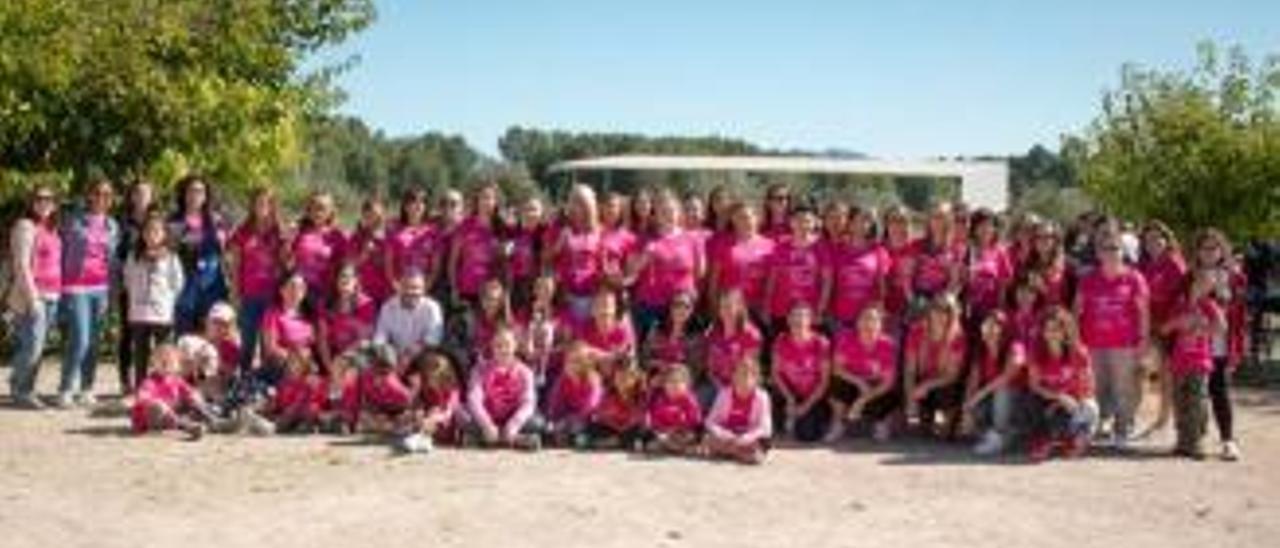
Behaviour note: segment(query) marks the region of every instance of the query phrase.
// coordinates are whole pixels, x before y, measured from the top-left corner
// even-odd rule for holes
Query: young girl
[[[539,394],[552,385],[559,368],[559,346],[574,330],[562,320],[568,316],[556,310],[555,303],[556,290],[554,277],[542,276],[534,283],[532,304],[524,321],[526,327],[521,347],[521,357],[534,372]]]
[[[674,364],[688,363],[698,356],[699,339],[691,325],[696,298],[692,293],[682,292],[673,299],[666,319],[647,335],[640,354],[642,366],[651,377],[662,375],[668,367]]]
[[[603,396],[603,388],[600,375],[595,367],[591,350],[581,343],[573,343],[566,353],[564,371],[557,379],[551,391],[547,408],[548,425],[550,433],[557,444],[562,445],[571,440],[576,447],[583,448],[586,444],[586,431],[591,419]]]
[[[1246,299],[1247,281],[1239,264],[1232,258],[1230,244],[1225,235],[1219,229],[1207,228],[1199,232],[1195,238],[1195,269],[1209,269],[1214,280],[1212,294],[1225,311],[1228,330],[1216,333],[1212,344],[1214,368],[1209,378],[1208,388],[1214,417],[1221,443],[1221,457],[1228,461],[1238,461],[1241,456],[1239,446],[1234,436],[1232,403],[1230,393],[1230,377],[1247,354],[1249,314]]]
[[[836,441],[844,435],[846,423],[862,419],[873,425],[872,436],[878,441],[887,441],[891,434],[890,417],[899,406],[901,398],[896,388],[898,384],[897,345],[885,331],[883,314],[877,306],[869,306],[861,310],[855,329],[843,329],[839,331],[834,342],[832,371],[833,375],[830,403],[832,410],[832,423],[828,437],[828,441]]]
[[[749,464],[759,464],[763,462],[769,449],[772,432],[772,413],[770,399],[766,391],[759,386],[760,378],[759,367],[753,359],[742,360],[734,371],[732,384],[721,389],[706,419],[706,445],[712,456],[730,459]]]
[[[417,399],[408,434],[400,439],[400,449],[405,452],[430,452],[437,443],[459,443],[463,421],[461,398],[461,387],[454,368],[444,353],[436,352],[427,352],[416,361],[414,382]]]
[[[853,326],[862,310],[870,306],[877,306],[884,302],[891,264],[889,254],[873,237],[873,216],[871,212],[855,206],[850,209],[848,225],[829,246],[832,286],[832,317],[838,325]]]
[[[1075,332],[1075,324],[1070,313],[1062,307],[1052,307],[1046,312],[1036,341],[1028,355],[1028,374],[1030,391],[1038,398],[1040,428],[1031,441],[1029,452],[1032,461],[1042,461],[1049,457],[1056,447],[1069,457],[1082,456],[1088,449],[1090,435],[1098,420],[1097,403],[1095,399],[1093,372],[1089,354],[1078,341]]]
[[[393,281],[399,281],[407,272],[417,272],[423,274],[428,290],[435,284],[439,266],[434,258],[438,253],[440,245],[439,236],[435,226],[428,222],[426,196],[421,189],[410,189],[401,198],[398,220],[388,232],[387,239],[388,261],[386,261],[386,278]]]
[[[1212,294],[1215,282],[1213,270],[1199,269],[1193,273],[1181,302],[1168,311],[1166,321],[1161,328],[1162,334],[1171,339],[1172,345],[1168,366],[1172,379],[1173,408],[1176,419],[1177,442],[1174,450],[1175,454],[1199,460],[1206,457],[1205,441],[1208,422],[1208,379],[1213,370],[1213,339],[1227,328],[1224,311]]]
[[[232,233],[227,246],[235,288],[241,313],[239,329],[244,337],[240,366],[242,370],[249,370],[258,354],[259,334],[262,317],[272,303],[284,260],[284,237],[279,218],[278,208],[274,191],[264,188],[253,191],[250,200],[249,215]]]
[[[377,197],[369,197],[361,205],[361,217],[355,229],[348,239],[343,258],[344,262],[354,265],[360,288],[379,306],[394,295],[392,279],[388,277],[388,253],[383,204]]]
[[[538,420],[536,416],[536,398],[535,381],[531,370],[516,357],[516,335],[510,328],[499,328],[494,335],[492,343],[492,357],[473,369],[467,395],[468,408],[481,442],[487,446],[504,446],[535,450],[541,447]]]
[[[820,242],[817,231],[817,220],[813,210],[799,207],[791,216],[792,233],[790,237],[779,242],[769,260],[764,295],[770,325],[766,327],[772,335],[785,330],[787,316],[797,303],[804,303],[819,317],[823,317],[826,306],[824,299],[829,294],[830,282],[827,256]]]
[[[944,295],[931,302],[925,316],[911,328],[906,340],[904,372],[907,413],[909,417],[918,417],[923,431],[928,435],[935,435],[934,422],[938,411],[943,412],[946,421],[944,431],[948,437],[953,437],[958,433],[963,394],[962,375],[966,348],[964,332],[960,325],[959,308],[953,298]]]
[[[356,347],[361,342],[371,339],[378,313],[378,303],[364,291],[359,280],[357,268],[352,264],[348,263],[338,269],[334,292],[321,314],[317,326],[317,341],[319,362],[323,372],[327,373],[336,357]]]
[[[608,370],[603,397],[592,415],[587,434],[589,445],[594,447],[613,446],[636,450],[643,449],[643,430],[648,392],[644,374],[632,363],[616,366]]]
[[[509,239],[509,252],[506,259],[505,278],[507,286],[511,288],[511,296],[512,306],[518,311],[526,311],[531,304],[534,285],[541,271],[540,261],[547,231],[544,215],[544,206],[539,198],[534,196],[526,199],[519,208],[519,221]]]
[[[309,293],[307,301],[315,312],[331,297],[334,286],[335,274],[346,245],[346,238],[337,222],[337,214],[332,195],[322,192],[313,194],[307,201],[305,217],[300,221],[298,233],[294,237],[289,247],[289,256],[292,268],[298,272],[306,282]]]
[[[315,372],[311,361],[296,354],[289,357],[286,373],[275,393],[267,413],[274,421],[276,431],[282,433],[315,433],[321,429],[321,412],[326,403],[328,394],[321,377]]]
[[[647,445],[648,449],[670,454],[688,454],[696,450],[703,418],[701,408],[693,391],[689,369],[681,364],[674,364],[667,368],[660,380],[660,389],[650,398],[646,419],[646,425],[650,438]]]
[[[194,386],[198,387],[205,401],[213,408],[217,409],[227,402],[237,381],[239,369],[240,349],[240,338],[236,327],[234,310],[226,303],[218,303],[211,308],[202,335],[188,335],[179,339],[178,346],[189,359],[194,354],[208,354],[208,367],[202,367],[199,375],[188,375],[188,381]]]
[[[786,433],[801,442],[814,442],[823,438],[831,421],[829,405],[824,401],[829,383],[830,362],[830,346],[827,339],[812,329],[812,311],[802,302],[794,307],[788,317],[788,330],[775,340],[772,347],[773,358],[772,377],[774,393],[782,408],[775,411],[775,419],[784,421]]]
[[[1005,315],[997,311],[985,317],[979,325],[979,343],[973,352],[966,391],[965,412],[967,416],[976,416],[975,426],[983,432],[981,439],[973,451],[980,455],[994,455],[1004,450],[1008,441],[1016,436],[1020,418],[1028,397],[1024,345],[1010,333]]]
[[[734,372],[740,363],[747,359],[758,360],[763,346],[763,337],[750,320],[744,301],[743,291],[734,289],[722,295],[718,304],[715,320],[705,336],[706,354],[705,376],[712,382],[704,384],[698,391],[700,401],[706,409],[712,404],[719,389],[731,386]]]
[[[177,299],[185,284],[182,266],[177,256],[168,249],[165,221],[161,217],[153,215],[144,223],[139,246],[125,262],[124,277],[130,299],[127,315],[130,330],[134,373],[122,390],[130,395],[142,381],[147,367],[151,362],[151,352],[160,343],[170,339],[173,329]]]
[[[467,356],[465,367],[486,359],[491,353],[492,338],[497,329],[503,326],[517,330],[517,337],[521,336],[510,308],[507,290],[498,279],[493,279],[484,283],[476,298],[478,306],[472,310],[468,324],[462,332],[466,332],[465,340],[459,341]]]
[[[617,365],[634,361],[635,353],[635,337],[630,322],[619,315],[616,294],[607,290],[602,290],[596,296],[592,305],[591,321],[580,330],[576,338],[584,342],[601,355],[600,361],[601,373],[606,377],[610,376],[611,369]]]
[[[181,363],[181,353],[175,346],[166,344],[158,347],[150,357],[150,371],[137,388],[134,401],[130,408],[131,427],[134,433],[139,434],[175,429],[183,431],[193,440],[201,439],[206,429],[205,423],[212,421],[212,416],[197,392],[185,381],[180,373]]]
[[[602,202],[599,210],[601,228],[600,243],[604,257],[605,282],[616,288],[621,288],[621,274],[626,266],[641,248],[642,240],[627,224],[627,202],[625,196],[619,193],[608,193]]]

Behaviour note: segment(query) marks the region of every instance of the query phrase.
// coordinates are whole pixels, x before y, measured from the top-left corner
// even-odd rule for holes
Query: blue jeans
[[[239,314],[239,329],[241,337],[241,344],[240,367],[243,372],[251,369],[254,359],[257,355],[257,347],[259,342],[261,322],[271,303],[271,298],[247,298],[241,300]]]
[[[21,398],[33,395],[49,329],[53,324],[58,308],[58,299],[53,299],[39,298],[31,310],[18,316],[15,325],[17,342],[11,364],[12,368],[9,381],[11,394],[14,398]]]
[[[80,392],[91,392],[95,383],[98,360],[98,344],[106,324],[109,299],[107,290],[98,290],[63,294],[63,310],[66,316],[66,348],[62,365],[59,392],[63,394],[72,394]]]

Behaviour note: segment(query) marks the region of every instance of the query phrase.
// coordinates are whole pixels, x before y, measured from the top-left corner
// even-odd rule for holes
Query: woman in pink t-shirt
[[[813,314],[806,304],[798,303],[788,316],[788,330],[777,337],[772,344],[772,378],[773,398],[778,404],[775,408],[775,421],[784,424],[783,431],[797,441],[809,443],[823,439],[831,422],[831,409],[825,400],[829,383],[830,367],[830,344],[827,338],[816,332],[812,326]]]
[[[898,346],[884,330],[884,317],[879,307],[873,305],[861,309],[855,328],[843,328],[838,331],[833,345],[832,360],[832,383],[829,400],[832,410],[832,424],[827,439],[834,442],[843,437],[847,422],[863,420],[872,425],[874,438],[878,441],[887,441],[891,434],[890,416],[901,407],[901,396],[898,390]]]
[[[888,276],[884,309],[886,330],[890,335],[899,340],[907,319],[907,310],[912,297],[912,283],[919,247],[918,241],[913,239],[909,212],[901,206],[891,206],[884,211],[882,218],[884,226],[883,242],[884,248],[889,255],[891,267]]]
[[[549,229],[543,202],[537,196],[530,196],[519,207],[518,222],[508,237],[503,272],[507,287],[510,288],[512,306],[514,310],[526,315],[532,299],[534,282],[542,273],[541,258]]]
[[[983,432],[980,441],[974,447],[974,452],[980,455],[994,455],[1004,450],[1008,441],[1015,437],[1020,426],[1019,419],[1027,415],[1026,410],[1029,406],[1024,345],[1011,332],[1010,323],[1003,312],[995,311],[983,318],[978,329],[978,341],[970,356],[964,410],[972,418],[976,428]]]
[[[1032,461],[1046,460],[1056,448],[1068,457],[1078,457],[1087,453],[1091,435],[1097,423],[1098,407],[1095,398],[1095,382],[1088,352],[1078,340],[1075,323],[1070,312],[1064,308],[1054,306],[1045,311],[1035,342],[1028,348],[1027,359],[1028,386],[1038,403],[1035,433],[1030,441],[1029,454]]]
[[[389,257],[383,205],[380,199],[372,197],[365,200],[361,207],[361,217],[355,229],[348,240],[344,254],[343,261],[354,265],[361,290],[379,306],[394,295],[394,288],[391,279],[387,277]]]
[[[228,270],[232,273],[239,306],[239,329],[243,336],[240,368],[247,370],[257,355],[260,327],[263,316],[274,300],[284,261],[284,240],[275,193],[266,187],[254,191],[251,197],[248,217],[234,229],[226,246],[230,263]]]
[[[944,415],[944,434],[951,439],[959,432],[964,388],[962,377],[966,349],[965,335],[961,326],[959,306],[951,296],[940,296],[930,302],[923,317],[910,328],[906,340],[903,377],[908,417],[918,417],[921,428],[927,435],[935,435],[934,427],[938,411]]]
[[[628,263],[640,250],[644,241],[626,224],[626,213],[627,203],[626,198],[622,193],[611,192],[606,195],[601,204],[599,213],[601,227],[600,244],[603,254],[603,281],[615,287],[622,287],[622,275]]]
[[[955,220],[950,204],[945,202],[937,205],[931,210],[927,219],[925,236],[921,241],[915,257],[911,288],[915,306],[921,308],[936,297],[946,294],[955,295],[959,293],[963,276],[964,257],[963,248],[956,247],[955,240],[956,229]]]
[[[831,315],[836,324],[843,326],[852,326],[866,307],[883,305],[892,265],[889,253],[872,238],[872,217],[870,212],[856,206],[849,209],[849,220],[846,227],[830,245],[828,250],[832,284],[831,299]]]
[[[306,280],[308,291],[308,306],[319,310],[332,294],[336,269],[344,252],[346,238],[337,222],[337,214],[332,195],[321,191],[312,195],[307,202],[305,217],[299,222],[299,230],[290,243],[288,262]]]
[[[716,389],[731,385],[734,369],[746,359],[759,360],[764,341],[763,336],[751,320],[745,305],[742,290],[730,290],[722,296],[717,309],[717,313],[705,337],[705,371],[695,372],[705,376],[708,382],[699,384],[700,401],[707,405],[713,400]]]
[[[393,281],[399,280],[408,272],[415,271],[423,274],[428,291],[434,286],[440,265],[434,260],[439,251],[440,243],[436,227],[429,223],[427,216],[428,211],[425,192],[418,189],[409,189],[401,198],[398,219],[387,231],[386,247],[388,254],[386,278]]]
[[[758,313],[764,309],[763,294],[768,271],[767,266],[775,247],[773,240],[758,233],[758,212],[747,203],[736,203],[730,210],[732,232],[717,241],[708,248],[708,295],[714,300],[720,299],[723,293],[733,290],[740,290],[748,307]]]
[[[56,322],[57,307],[62,288],[62,242],[58,231],[57,204],[56,193],[49,187],[39,186],[32,192],[25,216],[16,222],[10,235],[9,256],[13,271],[12,286],[8,293],[6,308],[16,314],[15,332],[17,340],[11,362],[10,393],[19,407],[36,410],[45,407],[35,393],[38,372],[49,330]]]
[[[1037,225],[1034,242],[1020,273],[1034,274],[1043,280],[1044,306],[1067,306],[1073,301],[1074,280],[1071,275],[1072,271],[1068,267],[1061,229],[1056,222],[1046,221]]]
[[[450,246],[447,274],[453,302],[474,305],[482,284],[498,275],[499,233],[502,229],[498,216],[500,199],[498,187],[491,183],[479,187],[472,196],[469,215],[456,230]]]
[[[968,251],[967,269],[965,277],[964,295],[966,310],[966,323],[972,332],[977,330],[978,323],[990,313],[998,310],[1005,301],[1005,295],[1014,275],[1014,267],[1007,248],[1000,239],[1000,221],[993,211],[981,207],[971,215],[971,245]]]
[[[802,206],[791,213],[792,230],[791,236],[779,242],[769,260],[764,295],[771,332],[780,332],[786,329],[786,317],[794,306],[801,303],[808,305],[817,317],[824,317],[830,290],[828,259],[817,231],[817,220],[813,210]]]
[[[304,312],[303,305],[307,295],[306,279],[297,272],[286,275],[278,290],[279,298],[278,304],[267,311],[262,322],[262,361],[254,375],[270,386],[275,386],[282,378],[288,362],[293,358],[313,360],[317,337],[315,325],[309,316]]]
[[[790,237],[792,229],[790,218],[792,213],[792,197],[790,188],[786,184],[775,183],[767,187],[762,208],[763,214],[760,225],[760,230],[762,234],[776,241],[782,240]]]
[[[1141,401],[1141,379],[1144,371],[1139,362],[1149,346],[1149,294],[1145,280],[1139,272],[1125,263],[1121,243],[1116,234],[1103,233],[1097,243],[1098,266],[1080,280],[1076,296],[1075,311],[1079,321],[1082,340],[1090,352],[1096,378],[1100,418],[1104,423],[1112,419],[1112,443],[1119,448],[1125,448],[1133,431],[1135,415]]]
[[[591,300],[598,288],[605,264],[605,251],[602,244],[595,192],[585,185],[577,185],[571,190],[567,205],[567,224],[561,228],[557,242],[548,249],[547,264],[554,268],[559,288],[564,297],[565,304],[570,315],[576,321],[584,321],[589,317]]]
[[[636,328],[640,333],[648,333],[659,320],[675,295],[682,292],[697,294],[699,281],[705,271],[705,262],[701,240],[681,227],[681,212],[679,199],[672,192],[664,192],[658,197],[656,205],[656,220],[654,237],[647,242],[627,266],[626,282],[633,287],[634,308],[633,321]]]
[[[351,264],[346,264],[338,269],[334,295],[324,309],[317,324],[317,344],[321,373],[328,374],[336,357],[354,348],[362,342],[370,340],[372,336],[379,309],[379,305],[365,292],[360,284],[356,267]]]
[[[640,350],[640,363],[642,367],[651,378],[661,376],[671,367],[700,359],[701,335],[694,330],[692,325],[696,300],[694,294],[687,292],[680,292],[671,302],[667,316],[648,333]]]
[[[651,235],[654,213],[654,192],[649,188],[640,188],[631,199],[627,224],[632,233],[641,240],[645,240]]]

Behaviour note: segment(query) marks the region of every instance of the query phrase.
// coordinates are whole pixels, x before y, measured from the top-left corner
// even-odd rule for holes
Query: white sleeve
[[[426,309],[427,311],[427,322],[425,327],[424,342],[427,346],[437,346],[443,341],[443,317],[439,305],[433,300],[428,300]]]

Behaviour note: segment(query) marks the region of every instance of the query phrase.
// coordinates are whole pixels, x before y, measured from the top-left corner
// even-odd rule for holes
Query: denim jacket
[[[72,214],[62,227],[63,255],[62,253],[64,279],[74,278],[78,276],[83,268],[88,245],[87,226],[88,212],[82,209]],[[117,255],[117,249],[120,239],[120,232],[118,222],[110,215],[106,215],[108,274],[108,281],[115,285],[119,279],[121,265]]]

